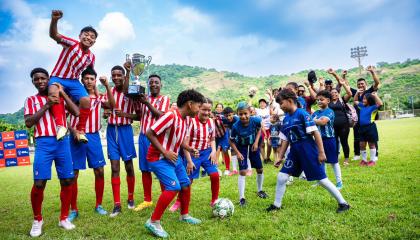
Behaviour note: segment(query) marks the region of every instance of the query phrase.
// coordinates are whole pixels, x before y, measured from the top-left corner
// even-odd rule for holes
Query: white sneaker
[[[360,155],[356,155],[353,157],[353,161],[357,161],[360,160]]]
[[[225,170],[224,173],[225,176],[229,176],[230,175],[230,171],[229,170]]]
[[[75,228],[75,225],[73,224],[66,218],[65,220],[61,220],[59,223],[59,227],[61,227],[65,229],[66,230],[71,230]]]
[[[43,220],[40,221],[34,220],[32,226],[30,233],[30,236],[33,237],[37,237],[41,235],[42,234],[42,230]]]

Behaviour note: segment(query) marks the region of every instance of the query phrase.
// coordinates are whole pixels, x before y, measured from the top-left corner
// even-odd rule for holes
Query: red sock
[[[50,109],[54,117],[55,122],[57,126],[65,126],[64,121],[65,123],[65,112],[64,99],[62,98],[60,98],[60,102],[56,104],[53,104]]]
[[[151,172],[142,172],[142,182],[144,194],[144,201],[148,201],[148,202],[152,201],[152,176]]]
[[[183,189],[179,192],[181,204],[181,215],[183,215],[188,214],[189,210],[190,198],[191,192],[191,188],[189,185],[188,188]]]
[[[162,194],[165,189],[165,187],[163,183],[162,182],[158,182],[160,183],[161,193],[162,191]]]
[[[230,170],[230,157],[228,152],[225,152],[223,153],[225,165],[226,170]]]
[[[211,202],[212,204],[218,199],[220,183],[220,180],[218,172],[217,172],[210,174],[211,187],[212,197]]]
[[[71,202],[71,210],[79,211],[78,210],[77,206],[77,202],[78,188],[77,179],[74,179],[74,183],[71,186],[72,191]]]
[[[114,205],[120,205],[120,177],[112,177],[111,181],[112,185],[113,195],[114,201]]]
[[[72,190],[73,186],[71,185],[67,186],[61,186],[60,198],[61,200],[61,209],[60,220],[65,220],[68,216],[72,194]]]
[[[31,191],[31,202],[33,211],[34,219],[35,220],[40,221],[42,220],[42,216],[41,212],[43,199],[44,188],[37,188],[34,184]]]
[[[172,191],[164,190],[160,196],[157,203],[156,207],[153,213],[152,212],[151,220],[154,221],[160,220],[163,214],[166,209],[178,192],[179,191]]]
[[[77,130],[83,132],[85,132],[86,124],[88,118],[90,114],[90,108],[80,108],[79,119],[78,123],[76,127]]]
[[[97,208],[99,204],[100,206],[102,203],[104,188],[104,179],[102,178],[98,178],[96,179],[95,180],[95,184],[96,200],[96,204],[95,208]]]
[[[134,198],[135,179],[135,176],[127,176],[126,178],[128,189],[128,200],[133,200]]]

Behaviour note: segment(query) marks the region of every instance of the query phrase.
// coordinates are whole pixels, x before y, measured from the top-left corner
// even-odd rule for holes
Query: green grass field
[[[312,183],[298,180],[292,185],[287,187],[282,210],[274,213],[266,213],[265,208],[272,203],[278,170],[269,165],[264,165],[265,177],[264,187],[270,197],[264,201],[256,196],[255,172],[252,177],[247,177],[246,194],[248,204],[245,209],[238,206],[237,177],[222,177],[220,196],[230,198],[235,204],[235,215],[229,219],[223,220],[212,218],[209,205],[210,195],[210,183],[208,177],[194,181],[190,213],[203,220],[203,225],[191,226],[178,221],[179,214],[166,212],[163,217],[163,225],[173,239],[398,239],[420,239],[420,118],[377,122],[380,136],[380,156],[377,166],[370,168],[358,166],[358,162],[352,161],[350,166],[342,168],[344,186],[342,193],[352,207],[350,211],[340,215],[335,213],[337,203],[322,187],[311,187]],[[93,210],[95,200],[93,171],[87,170],[79,174],[79,218],[75,220],[76,230],[66,231],[58,227],[59,207],[59,183],[55,174],[48,184],[44,196],[43,211],[44,221],[42,239],[153,239],[143,225],[151,213],[152,209],[141,212],[130,211],[124,206],[122,214],[115,218],[96,215]],[[29,194],[32,184],[32,166],[0,169],[0,239],[28,239],[32,221],[32,213]],[[106,181],[103,205],[108,211],[112,211],[112,197],[110,181],[110,164],[106,168]],[[141,177],[140,172],[136,171],[136,186],[135,201],[142,201]],[[122,200],[127,199],[125,172],[122,172]],[[159,184],[154,180],[153,197],[156,202],[160,191]],[[331,168],[327,169],[331,180],[335,182]]]

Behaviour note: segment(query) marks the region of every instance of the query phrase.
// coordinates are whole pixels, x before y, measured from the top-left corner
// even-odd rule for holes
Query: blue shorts
[[[338,154],[336,144],[336,140],[333,136],[333,138],[322,138],[324,150],[326,157],[327,158],[326,163],[330,163],[333,164],[338,163]]]
[[[198,179],[200,174],[200,167],[202,167],[206,171],[207,175],[209,175],[213,173],[218,172],[217,167],[217,165],[212,164],[210,159],[210,155],[213,149],[209,148],[200,151],[200,156],[197,158],[192,157],[192,160],[196,168],[193,171],[189,176],[190,179]],[[184,164],[185,168],[187,165],[187,161],[185,157],[184,159]]]
[[[140,132],[138,141],[139,149],[139,169],[143,172],[150,172],[152,171],[146,158],[148,150],[150,146],[150,142],[146,135]]]
[[[89,96],[86,90],[83,85],[82,85],[78,79],[66,79],[53,76],[52,76],[49,81],[49,86],[53,84],[54,83],[59,83],[63,86],[64,90],[74,101],[78,103],[80,99],[80,98]]]
[[[272,148],[277,148],[281,145],[280,144],[281,141],[279,137],[271,137],[270,140],[270,144]]]
[[[359,130],[360,140],[362,142],[369,142],[371,143],[375,142],[375,144],[379,140],[377,128],[375,123],[373,121],[373,123],[366,125],[360,126]]]
[[[300,175],[303,170],[305,174],[308,181],[319,180],[326,178],[324,164],[319,163],[318,158],[318,150],[316,144],[313,139],[307,139],[291,144],[290,152],[280,172],[282,172],[296,177],[300,176]]]
[[[157,177],[164,186],[165,190],[174,191],[180,191],[182,187],[186,187],[190,185],[190,181],[187,174],[185,166],[183,164],[183,159],[179,156],[176,164],[171,161],[164,158],[153,162],[149,162],[149,165]]]
[[[257,151],[254,152],[251,150],[252,146],[248,145],[244,146],[240,145],[237,144],[236,146],[237,148],[244,158],[242,161],[238,159],[239,169],[242,170],[246,170],[248,169],[247,158],[249,157],[252,169],[253,168],[258,169],[262,169],[263,167],[260,154],[260,150],[258,147]]]
[[[70,151],[70,143],[69,136],[64,137],[64,139],[60,141],[57,141],[55,135],[50,137],[39,137],[35,138],[35,153],[33,167],[33,172],[34,180],[51,180],[51,170],[52,162],[55,161],[55,165],[57,173],[59,179],[68,179],[74,177],[72,161],[72,157]]]
[[[82,170],[86,169],[86,158],[88,163],[89,168],[94,168],[94,169],[102,167],[106,165],[106,162],[104,156],[100,137],[99,132],[94,133],[86,133],[86,137],[88,138],[88,143],[84,144],[85,143],[80,143],[73,138],[70,143],[72,159],[73,161],[73,170]]]
[[[225,135],[222,137],[214,139],[216,140],[216,149],[217,149],[221,148],[223,152],[224,151],[228,151],[230,147],[229,140],[230,134],[228,130],[226,130]]]
[[[122,125],[120,126],[108,124],[106,138],[107,136],[107,144],[108,158],[111,160],[119,160],[120,158],[124,161],[132,160],[133,158],[137,157],[134,144],[132,125]]]

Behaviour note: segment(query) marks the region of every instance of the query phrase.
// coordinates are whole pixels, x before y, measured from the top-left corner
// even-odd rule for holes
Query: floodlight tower
[[[361,47],[357,46],[359,47],[351,48],[351,58],[355,58],[358,62],[359,71],[359,75],[361,75],[362,66],[361,65],[361,59],[364,57],[368,56],[367,51],[367,50],[366,46]]]

